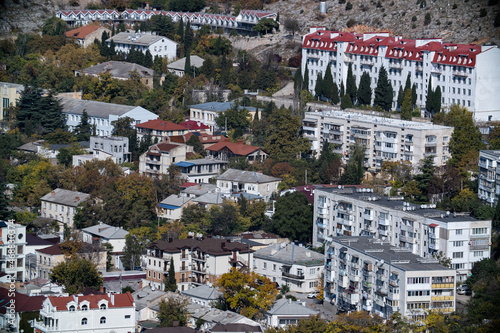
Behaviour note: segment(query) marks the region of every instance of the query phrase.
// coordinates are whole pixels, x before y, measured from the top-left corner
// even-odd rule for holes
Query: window
[[[483,255],[483,251],[473,251],[473,256],[476,257],[482,257]]]
[[[488,230],[488,228],[473,228],[472,231],[472,235],[485,234],[487,234]]]
[[[87,311],[88,310],[88,306],[86,305],[82,305],[81,309],[83,310],[81,311]]]
[[[125,319],[127,319],[131,318],[131,315],[125,315]]]
[[[265,261],[263,264],[263,270],[266,270],[267,266],[267,264]]]
[[[463,246],[464,242],[465,241],[453,241],[453,247],[459,247]]]
[[[83,318],[81,321],[81,325],[87,325],[87,318]]]
[[[106,304],[101,304],[100,307],[101,310],[106,310]]]
[[[459,258],[463,258],[463,252],[453,252],[453,257],[454,259]]]
[[[463,233],[463,229],[456,229],[455,232],[456,235],[462,235]]]
[[[466,266],[465,265],[464,263],[458,263],[460,264],[456,264],[452,265],[453,269],[462,269]]]
[[[276,271],[276,264],[273,264],[273,271]]]
[[[310,271],[310,275],[314,275],[316,270],[314,269],[316,268],[311,268]]]
[[[100,324],[105,324],[106,322],[106,317],[101,317],[100,320]]]
[[[76,311],[75,310],[75,306],[73,305],[72,305],[69,307],[69,311],[72,312]]]

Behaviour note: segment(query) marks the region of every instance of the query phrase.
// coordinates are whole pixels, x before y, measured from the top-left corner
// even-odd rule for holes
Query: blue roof
[[[159,205],[161,208],[173,210],[181,208],[180,206],[176,206],[165,204],[159,203]]]
[[[175,165],[181,167],[189,167],[195,165],[195,164],[190,162],[184,161],[180,161],[182,162],[178,162],[173,165]]]
[[[234,102],[209,102],[205,103],[193,105],[190,105],[190,108],[194,108],[203,110],[207,110],[217,112],[222,112],[226,111],[232,107],[234,106]],[[249,107],[239,106],[240,109],[246,109],[249,111],[256,111],[256,108],[252,107]]]

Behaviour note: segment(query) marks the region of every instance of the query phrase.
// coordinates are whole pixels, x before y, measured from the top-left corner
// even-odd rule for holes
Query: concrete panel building
[[[177,56],[177,49],[178,43],[175,42],[166,37],[157,35],[153,32],[129,31],[125,32],[120,32],[106,40],[107,45],[110,46],[112,40],[114,44],[116,52],[121,53],[128,54],[132,48],[145,54],[148,50],[151,53],[153,60],[156,56],[168,58],[170,60],[174,60]]]
[[[479,156],[478,189],[478,198],[485,201],[491,205],[496,207],[500,196],[500,150],[481,150]]]

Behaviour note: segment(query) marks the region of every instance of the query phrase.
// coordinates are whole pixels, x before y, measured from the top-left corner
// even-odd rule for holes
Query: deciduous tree
[[[461,161],[462,157],[469,152],[472,151],[479,153],[480,150],[485,148],[479,128],[475,125],[472,112],[469,112],[465,107],[457,105],[453,105],[450,110],[447,116],[451,120],[451,124],[454,128],[449,145],[450,152],[452,153],[452,158],[451,163],[454,165]]]
[[[158,316],[160,323],[160,327],[168,327],[179,326],[186,326],[190,317],[187,307],[189,303],[188,299],[183,297],[172,297],[167,298],[166,300],[162,300],[160,304],[160,310]]]
[[[95,264],[87,259],[74,258],[74,259],[57,264],[52,270],[50,274],[50,278],[53,283],[64,285],[65,291],[71,295],[83,292],[84,288],[89,288],[99,290],[99,287],[102,286],[103,281],[98,272]]]
[[[283,237],[287,237],[292,241],[298,241],[304,243],[310,242],[312,237],[312,225],[311,225],[313,218],[312,213],[313,209],[306,196],[300,192],[293,192],[278,197],[275,203],[275,212],[272,218],[271,226],[273,231]]]

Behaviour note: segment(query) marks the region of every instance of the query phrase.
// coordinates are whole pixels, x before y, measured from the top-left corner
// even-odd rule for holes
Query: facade
[[[202,122],[204,124],[210,127],[210,131],[214,132],[217,130],[224,130],[224,128],[219,128],[216,123],[216,120],[219,114],[228,110],[235,106],[234,102],[207,102],[207,103],[192,105],[190,107],[190,120]],[[252,121],[258,111],[260,120],[261,113],[262,112],[253,107],[248,107],[238,106],[239,109],[245,109],[249,112]]]
[[[86,25],[81,27],[71,30],[65,32],[65,36],[74,40],[79,45],[85,48],[93,44],[95,40],[101,41],[102,35],[105,31],[109,35],[111,34],[111,30],[101,26],[95,25]]]
[[[198,304],[204,306],[211,306],[211,303],[216,302],[222,294],[222,293],[212,286],[206,285],[202,285],[182,292],[182,295],[188,297],[191,303]]]
[[[112,41],[114,42],[116,53],[121,53],[128,54],[132,48],[145,54],[149,50],[154,60],[155,56],[168,58],[171,61],[177,57],[177,49],[178,43],[171,40],[166,37],[157,35],[154,32],[129,31],[125,32],[120,32],[106,40],[107,45],[110,46]]]
[[[121,164],[124,162],[130,162],[129,141],[128,137],[114,136],[102,137],[92,136],[90,139],[90,149],[93,154],[98,155],[100,151],[106,153],[111,154],[117,164]]]
[[[136,125],[153,119],[157,119],[157,115],[139,106],[132,106],[85,100],[66,98],[62,97],[60,100],[66,120],[66,125],[70,131],[74,131],[76,127],[80,124],[84,110],[88,115],[90,124],[95,125],[97,136],[112,136],[114,128],[112,122],[120,118],[129,117],[133,119]]]
[[[193,147],[188,145],[182,144],[158,143],[148,148],[148,151],[141,155],[139,159],[139,173],[151,176],[164,175],[168,174],[168,168],[175,163],[186,160],[186,154],[193,151]]]
[[[7,116],[6,109],[12,106],[12,107],[16,105],[16,101],[20,98],[21,93],[25,90],[23,85],[6,82],[0,82],[0,97],[1,101],[0,108],[0,121],[3,121]]]
[[[308,307],[303,303],[293,301],[290,299],[281,299],[276,301],[276,303],[266,312],[265,316],[266,324],[271,327],[279,327],[284,328],[289,325],[293,325],[297,324],[299,320],[306,319],[310,316],[316,315],[320,312],[310,307]]]
[[[266,202],[270,200],[272,194],[278,191],[278,185],[282,179],[279,178],[268,176],[258,172],[237,170],[238,169],[229,169],[221,175],[217,177],[217,187],[221,193],[237,193],[244,192],[255,195],[261,196]]]
[[[245,157],[250,163],[261,162],[265,160],[269,154],[260,147],[256,146],[247,145],[241,142],[234,143],[224,140],[207,147],[206,150],[211,157],[222,160],[227,161],[231,158],[236,157]]]
[[[91,195],[84,193],[75,191],[71,191],[57,188],[41,198],[41,217],[57,220],[61,226],[66,225],[70,228],[74,226],[74,216],[76,213],[76,207],[89,199]]]
[[[177,124],[164,120],[158,118],[158,119],[149,120],[149,121],[135,125],[137,129],[137,135],[139,140],[143,138],[144,136],[149,135],[151,136],[152,140],[157,139],[161,142],[167,140],[171,136],[177,136],[186,134],[188,131],[187,126]]]
[[[168,197],[159,203],[157,209],[157,215],[159,218],[163,218],[171,220],[180,220],[182,217],[183,209],[193,204],[191,198],[174,194],[173,194]]]
[[[332,110],[324,112],[307,112],[303,121],[304,136],[311,142],[312,150],[319,158],[324,141],[328,141],[334,152],[343,156],[344,161],[348,161],[350,146],[357,142],[365,146],[365,167],[374,170],[380,170],[383,161],[407,161],[413,165],[415,170],[418,166],[418,162],[428,156],[434,156],[434,165],[439,166],[444,165],[451,156],[448,145],[454,128],[429,123],[406,121],[352,112],[336,111]]]
[[[133,73],[139,76],[141,84],[142,83],[149,88],[153,88],[153,81],[154,71],[146,67],[133,63],[118,61],[109,61],[89,67],[77,72],[77,74],[89,76],[98,77],[102,74],[106,73],[110,74],[112,78],[122,80],[126,80],[130,79]]]
[[[433,89],[440,85],[442,96],[441,106],[447,108],[456,103],[466,107],[473,112],[476,119],[489,121],[500,118],[500,96],[496,93],[500,88],[500,83],[497,79],[500,73],[500,67],[490,65],[500,62],[500,50],[495,46],[484,46],[446,43],[439,38],[419,39],[407,39],[400,36],[390,37],[388,32],[358,34],[349,32],[327,31],[322,28],[311,28],[311,32],[304,36],[302,47],[302,70],[303,78],[307,67],[309,74],[309,91],[314,92],[318,72],[323,76],[329,63],[334,81],[340,87],[341,83],[346,84],[348,68],[350,64],[358,86],[362,74],[366,72],[370,74],[372,92],[376,88],[379,72],[383,66],[386,70],[394,92],[398,92],[400,87],[405,85],[408,74],[410,74],[411,82],[416,84],[417,92],[417,104],[421,109],[425,107],[428,86],[430,81]],[[394,93],[393,108],[396,108],[397,93]]]
[[[109,242],[113,247],[113,252],[123,252],[125,245],[125,239],[129,232],[125,230],[121,227],[114,227],[101,222],[97,225],[96,225],[82,229],[82,240],[87,243],[92,244],[97,244],[102,245]]]
[[[318,253],[292,243],[287,244],[282,243],[269,246],[258,250],[254,253],[253,270],[259,274],[267,277],[280,285],[287,285],[292,292],[309,293],[316,290],[319,282],[324,271],[324,255]]]
[[[423,259],[403,249],[394,247],[388,243],[376,240],[369,237],[338,237],[333,239],[325,249],[327,258],[326,267],[324,296],[326,300],[331,301],[339,307],[349,312],[364,310],[388,320],[396,312],[416,320],[422,320],[427,314],[427,310],[450,314],[456,310],[455,290],[456,286],[456,275],[455,271],[439,264],[436,260]]]
[[[430,259],[435,254],[443,252],[444,256],[451,259],[452,268],[457,271],[457,282],[465,281],[475,262],[490,257],[491,221],[487,220],[483,221],[471,217],[466,213],[451,213],[435,209],[435,205],[416,205],[405,202],[402,197],[385,197],[375,194],[366,188],[315,188],[314,201],[313,246],[319,246],[328,241],[329,237],[342,236],[371,236],[389,243],[393,246],[410,252],[421,257]]]
[[[496,207],[500,196],[500,150],[481,150],[479,155],[478,190],[478,198],[485,201],[491,205]]]
[[[33,320],[32,325],[36,332],[42,333],[55,332],[103,332],[108,332],[125,333],[134,332],[136,327],[135,312],[135,302],[129,291],[125,294],[83,295],[59,296],[50,296],[46,298],[40,310],[40,320]]]
[[[178,60],[167,65],[168,70],[172,73],[179,77],[185,76],[184,75],[186,61],[186,57],[183,58]],[[190,61],[191,67],[192,67],[196,68],[196,72],[198,72],[198,69],[202,67],[203,65],[204,59],[196,55],[191,55],[190,57]]]
[[[166,241],[158,240],[147,247],[146,264],[147,277],[143,284],[153,286],[162,290],[164,286],[164,276],[168,274],[171,257],[173,259],[178,289],[182,291],[202,285],[214,283],[218,277],[225,273],[229,272],[231,268],[246,268],[253,258],[253,251],[249,249],[249,245],[224,239],[204,238],[191,238],[185,239],[178,239]]]
[[[26,230],[26,226],[14,223],[14,220],[8,221],[0,221],[0,273],[7,273],[11,278],[9,281],[13,280],[23,282],[25,281],[25,262]]]
[[[209,183],[210,180],[220,174],[220,173],[226,166],[228,162],[224,160],[220,160],[211,158],[204,158],[200,159],[196,159],[174,163],[181,168],[181,174],[188,182],[197,183]]]

